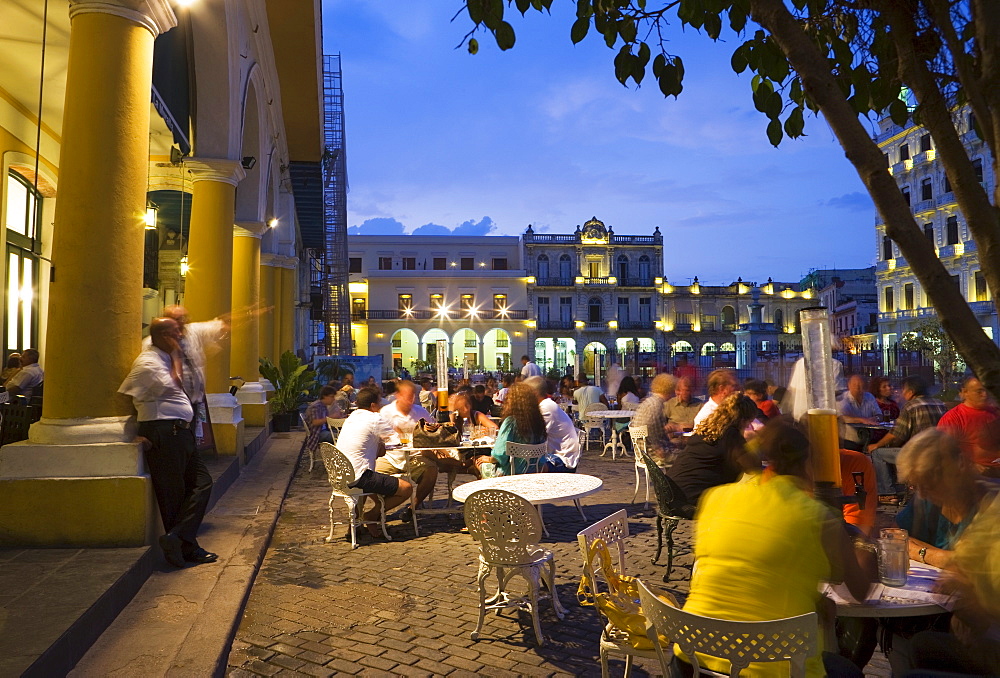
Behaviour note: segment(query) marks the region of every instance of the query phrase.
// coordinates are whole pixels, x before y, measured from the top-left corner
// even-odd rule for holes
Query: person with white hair
[[[575,472],[581,456],[581,452],[578,432],[569,415],[559,407],[557,403],[549,397],[551,393],[548,382],[541,377],[532,377],[525,380],[525,384],[535,390],[546,426],[546,434],[549,453],[544,457],[543,472]]]

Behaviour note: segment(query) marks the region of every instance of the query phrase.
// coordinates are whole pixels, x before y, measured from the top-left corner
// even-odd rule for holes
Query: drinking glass
[[[879,577],[882,584],[893,587],[901,587],[906,584],[908,563],[907,541],[902,539],[884,538],[878,540],[878,565]]]
[[[404,446],[409,446],[411,442],[412,438],[412,428],[404,427],[400,429],[398,436],[399,436],[400,444]]]

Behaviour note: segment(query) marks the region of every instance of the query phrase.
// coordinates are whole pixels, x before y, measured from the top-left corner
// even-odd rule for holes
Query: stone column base
[[[234,396],[228,393],[207,394],[206,398],[209,410],[216,450],[219,455],[228,456],[240,456],[242,461],[245,446],[244,435],[244,422],[241,405]]]
[[[263,427],[267,426],[271,414],[269,405],[267,401],[268,395],[263,384],[256,382],[247,382],[236,392],[236,398],[242,409],[246,426]]]
[[[81,444],[23,441],[0,448],[0,547],[136,547],[152,543],[160,528],[159,516],[140,444],[135,442],[101,441],[97,432],[111,433],[122,428],[115,417],[91,420],[43,420],[32,426],[32,434],[42,438],[70,437],[74,428],[70,421],[78,423],[82,438],[98,440]]]

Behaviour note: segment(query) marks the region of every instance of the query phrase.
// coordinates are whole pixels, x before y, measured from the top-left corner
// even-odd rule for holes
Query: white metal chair
[[[649,509],[649,500],[650,488],[649,473],[644,460],[644,456],[647,452],[646,441],[648,434],[648,428],[644,425],[638,426],[629,426],[628,431],[632,442],[634,454],[635,482],[635,489],[631,503],[635,503],[639,488],[640,476],[640,472],[644,475],[645,481],[645,496],[644,509]]]
[[[380,518],[378,522],[386,539],[391,540],[386,528],[386,520],[384,500],[381,495],[365,492],[358,488],[351,488],[350,484],[356,481],[354,468],[346,456],[330,443],[322,442],[319,449],[331,484],[331,495],[328,503],[330,515],[330,533],[324,540],[329,543],[334,540],[333,533],[336,524],[349,524],[352,550],[358,547],[356,530],[359,525],[375,524],[375,521],[364,521],[358,514],[363,508],[365,495],[374,497],[380,508]],[[334,521],[334,502],[337,497],[342,498],[347,506],[350,522],[344,523]]]
[[[665,675],[669,675],[669,667],[659,637],[669,638],[678,645],[693,667],[694,675],[705,674],[719,677],[727,674],[701,669],[696,653],[729,661],[731,669],[728,675],[735,678],[752,663],[790,662],[790,674],[793,678],[806,675],[805,660],[819,652],[819,636],[817,614],[813,612],[784,619],[751,622],[722,620],[701,616],[672,606],[663,601],[640,581],[639,590],[642,609],[647,620],[647,635],[653,643]]]
[[[347,418],[337,418],[327,417],[327,423],[333,436],[334,441],[336,441],[343,426]]]
[[[535,445],[509,442],[506,445],[506,451],[511,460],[510,466],[512,475],[517,475],[515,459],[524,459],[527,463],[528,473],[540,471],[541,458],[547,453],[547,442]],[[546,537],[550,536],[544,523],[541,503],[537,508],[543,531]],[[583,520],[587,520],[579,499],[573,499],[574,503]],[[532,472],[532,460],[536,461]]]
[[[508,608],[525,609],[531,613],[536,641],[540,646],[544,642],[538,612],[540,584],[544,584],[550,595],[557,618],[562,619],[565,613],[554,585],[555,569],[554,553],[539,546],[542,529],[538,513],[528,501],[513,493],[498,489],[485,489],[470,494],[464,505],[464,517],[471,536],[479,542],[480,548],[477,581],[480,603],[478,623],[471,635],[472,640],[478,640],[487,610],[496,610],[497,614]],[[513,576],[520,576],[528,582],[528,596],[512,596],[506,589]],[[495,569],[499,588],[489,600],[486,596],[486,579]]]
[[[596,430],[600,434],[602,449],[606,444],[606,419],[595,417],[588,417],[586,412],[601,411],[608,407],[600,403],[591,403],[580,415],[580,419],[585,437],[586,448],[589,449],[591,438],[591,432]]]
[[[625,541],[629,535],[626,510],[620,510],[577,533],[578,543],[583,557],[584,567],[590,581],[596,583],[598,574],[603,575],[599,563],[590,560],[590,546],[596,540],[602,538],[613,558],[617,560],[616,567],[620,575],[626,575],[626,560]],[[630,674],[634,658],[659,659],[655,649],[638,649],[628,642],[628,634],[615,626],[597,611],[605,623],[600,640],[600,657],[602,677],[609,678],[608,655],[618,654],[625,656],[625,677]]]
[[[300,412],[299,417],[305,431],[306,435],[305,439],[303,441],[303,446],[305,447],[311,433],[309,425],[305,417],[304,413]],[[314,462],[314,453],[312,449],[307,449],[309,456],[309,465],[308,472],[312,473]]]

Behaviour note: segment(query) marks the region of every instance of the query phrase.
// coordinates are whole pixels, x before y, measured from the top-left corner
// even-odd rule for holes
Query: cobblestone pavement
[[[461,516],[426,516],[420,521],[422,537],[414,539],[412,527],[396,519],[388,524],[392,542],[364,540],[356,551],[344,537],[327,544],[329,486],[321,464],[308,473],[302,465],[292,483],[279,522],[241,621],[228,662],[229,676],[328,675],[600,675],[597,653],[601,626],[594,609],[576,604],[576,592],[582,565],[575,534],[586,525],[570,502],[546,506],[544,514],[551,536],[542,542],[555,553],[557,566],[556,589],[568,613],[560,623],[547,602],[540,604],[545,645],[536,648],[528,614],[510,611],[503,616],[488,615],[479,642],[470,639],[478,617],[478,597],[474,582],[477,569],[477,544],[461,532]],[[665,550],[658,566],[649,562],[657,547],[653,511],[643,510],[642,495],[633,505],[634,473],[631,459],[611,461],[591,450],[581,462],[580,472],[602,477],[605,489],[582,500],[590,523],[624,507],[629,512],[628,572],[659,584],[665,570]],[[691,524],[685,521],[676,529],[676,558],[670,583],[663,586],[684,600],[692,562],[690,546]],[[659,675],[658,663],[638,660],[632,675]],[[878,654],[868,675],[890,675]],[[340,499],[334,506],[340,520],[346,515]],[[623,663],[612,661],[612,671],[620,676]],[[436,496],[446,494],[442,475]],[[342,537],[347,528],[338,525],[336,536]]]

